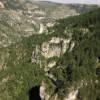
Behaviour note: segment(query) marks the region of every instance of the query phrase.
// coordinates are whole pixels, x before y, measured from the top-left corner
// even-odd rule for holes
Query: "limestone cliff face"
[[[3,3],[1,1],[0,3],[0,9],[4,9],[5,7]]]
[[[41,45],[41,49],[39,45],[36,45],[34,52],[33,50],[32,59],[32,63],[37,63],[41,64],[42,62],[43,61],[45,60],[45,65],[42,66],[45,66],[44,70],[47,71],[51,70],[49,69],[56,65],[56,61],[52,61],[46,62],[46,60],[52,59],[54,57],[60,58],[67,50],[72,51],[75,45],[75,43],[71,41],[71,37],[67,39],[62,38],[58,37],[52,37],[49,41],[45,42],[44,41]],[[44,60],[41,61],[38,60],[41,60],[39,56],[43,56]]]
[[[47,93],[46,88],[46,82],[45,84],[43,80],[42,83],[40,87],[40,94],[41,100],[76,100],[77,99],[78,91],[79,93],[78,89],[74,90],[69,90],[71,91],[67,94],[66,95],[66,96],[61,99],[59,98],[58,94],[53,94],[53,97],[52,95]]]

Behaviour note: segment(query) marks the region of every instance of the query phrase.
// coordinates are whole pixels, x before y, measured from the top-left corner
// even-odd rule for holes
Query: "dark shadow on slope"
[[[34,86],[36,87],[32,87],[29,91],[29,100],[41,100],[39,93],[40,86]]]

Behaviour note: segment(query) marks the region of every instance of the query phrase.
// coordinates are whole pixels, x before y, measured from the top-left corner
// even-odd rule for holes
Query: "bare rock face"
[[[62,54],[60,53],[64,54],[66,51],[66,50],[69,46],[69,44],[71,40],[70,38],[68,39],[61,38],[57,37],[51,37],[53,38],[49,41],[42,44],[42,52],[43,50],[42,55],[47,58],[48,58],[56,56],[58,57]]]
[[[0,1],[0,9],[4,9],[5,8],[4,4]]]
[[[74,90],[70,92],[67,97],[64,98],[64,100],[76,100],[78,92],[78,90]]]
[[[76,43],[72,42],[71,37],[66,39],[58,37],[53,37],[48,41],[44,42],[41,44],[41,48],[39,45],[36,45],[35,49],[33,51],[32,55],[31,62],[34,63],[40,64],[40,66],[44,66],[44,71],[46,72],[53,68],[56,64],[58,62],[56,60],[52,60],[48,62],[48,60],[54,58],[52,57],[60,58],[62,54],[63,55],[67,50],[70,52],[72,51],[75,45],[75,44]],[[45,60],[44,62],[44,60],[40,60],[41,56],[40,58],[41,55]]]
[[[43,80],[40,87],[40,94],[41,100],[61,100],[58,95],[59,94],[53,94],[53,96],[47,93],[46,89],[47,89],[46,85],[47,85]],[[63,97],[62,100],[76,100],[78,93],[79,92],[77,88],[76,90],[72,90],[66,95],[68,96]]]
[[[41,100],[49,100],[50,97],[51,96],[46,93],[46,85],[44,81],[42,81],[40,88],[40,94]]]

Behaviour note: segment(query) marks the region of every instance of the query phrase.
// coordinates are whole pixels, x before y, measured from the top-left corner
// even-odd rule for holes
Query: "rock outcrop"
[[[5,8],[4,4],[0,1],[0,10]]]

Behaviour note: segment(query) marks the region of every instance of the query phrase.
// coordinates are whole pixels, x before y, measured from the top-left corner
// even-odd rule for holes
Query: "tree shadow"
[[[41,100],[39,93],[41,92],[39,92],[40,86],[34,86],[36,87],[32,87],[29,91],[29,100]]]

